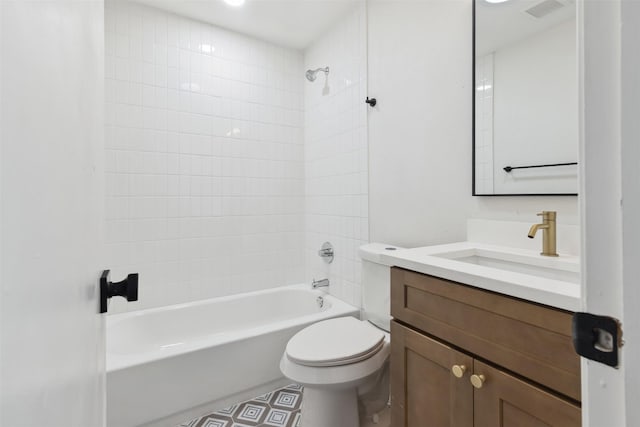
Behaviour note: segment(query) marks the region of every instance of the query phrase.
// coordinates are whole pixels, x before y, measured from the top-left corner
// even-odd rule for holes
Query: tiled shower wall
[[[359,246],[368,242],[368,161],[367,138],[366,69],[366,13],[363,3],[337,24],[305,51],[305,69],[330,66],[330,75],[318,74],[317,80],[312,83],[305,80],[305,146],[306,210],[306,270],[307,280],[329,278],[331,282],[331,293],[353,305],[360,306],[361,299]],[[334,246],[336,256],[332,264],[326,264],[318,257],[317,252],[324,241],[330,241]]]
[[[106,256],[114,281],[131,272],[140,272],[140,302],[127,304],[115,298],[109,312],[144,308],[300,282],[304,279],[304,230],[303,57],[301,53],[198,22],[132,3],[112,0],[105,3],[107,128],[106,132],[107,215]],[[335,174],[346,173],[341,167]],[[352,144],[362,144],[356,137]]]

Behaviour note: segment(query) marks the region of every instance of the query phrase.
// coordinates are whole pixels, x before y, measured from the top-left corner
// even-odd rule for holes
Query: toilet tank
[[[390,271],[391,265],[382,260],[382,254],[391,252],[400,249],[396,246],[379,243],[371,243],[359,247],[359,255],[362,261],[362,273],[361,277],[362,295],[362,318],[371,322],[378,327],[386,331],[390,331]]]

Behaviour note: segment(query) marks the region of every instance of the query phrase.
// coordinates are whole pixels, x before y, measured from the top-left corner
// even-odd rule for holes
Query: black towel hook
[[[368,96],[365,101],[368,104],[372,107],[375,107],[377,103],[377,102],[376,98],[371,98],[371,100]]]

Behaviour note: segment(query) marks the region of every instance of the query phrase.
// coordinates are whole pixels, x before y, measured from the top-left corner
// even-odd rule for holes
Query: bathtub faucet
[[[318,281],[317,281],[314,279],[313,278],[312,284],[312,288],[315,289],[322,287],[329,287],[330,283],[329,284],[329,279],[322,279]]]

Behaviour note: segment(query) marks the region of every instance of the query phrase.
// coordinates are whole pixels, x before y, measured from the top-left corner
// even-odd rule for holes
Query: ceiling
[[[283,46],[302,50],[308,46],[342,17],[355,7],[357,0],[247,0],[242,7],[233,7],[228,5],[222,0],[134,0],[140,3],[248,35]]]
[[[571,19],[575,19],[576,13],[576,5],[573,0],[556,0],[563,6],[540,18],[535,18],[524,11],[544,2],[546,0],[515,0],[493,4],[483,0],[476,0],[476,56],[480,56],[497,50],[501,47],[509,45]]]

